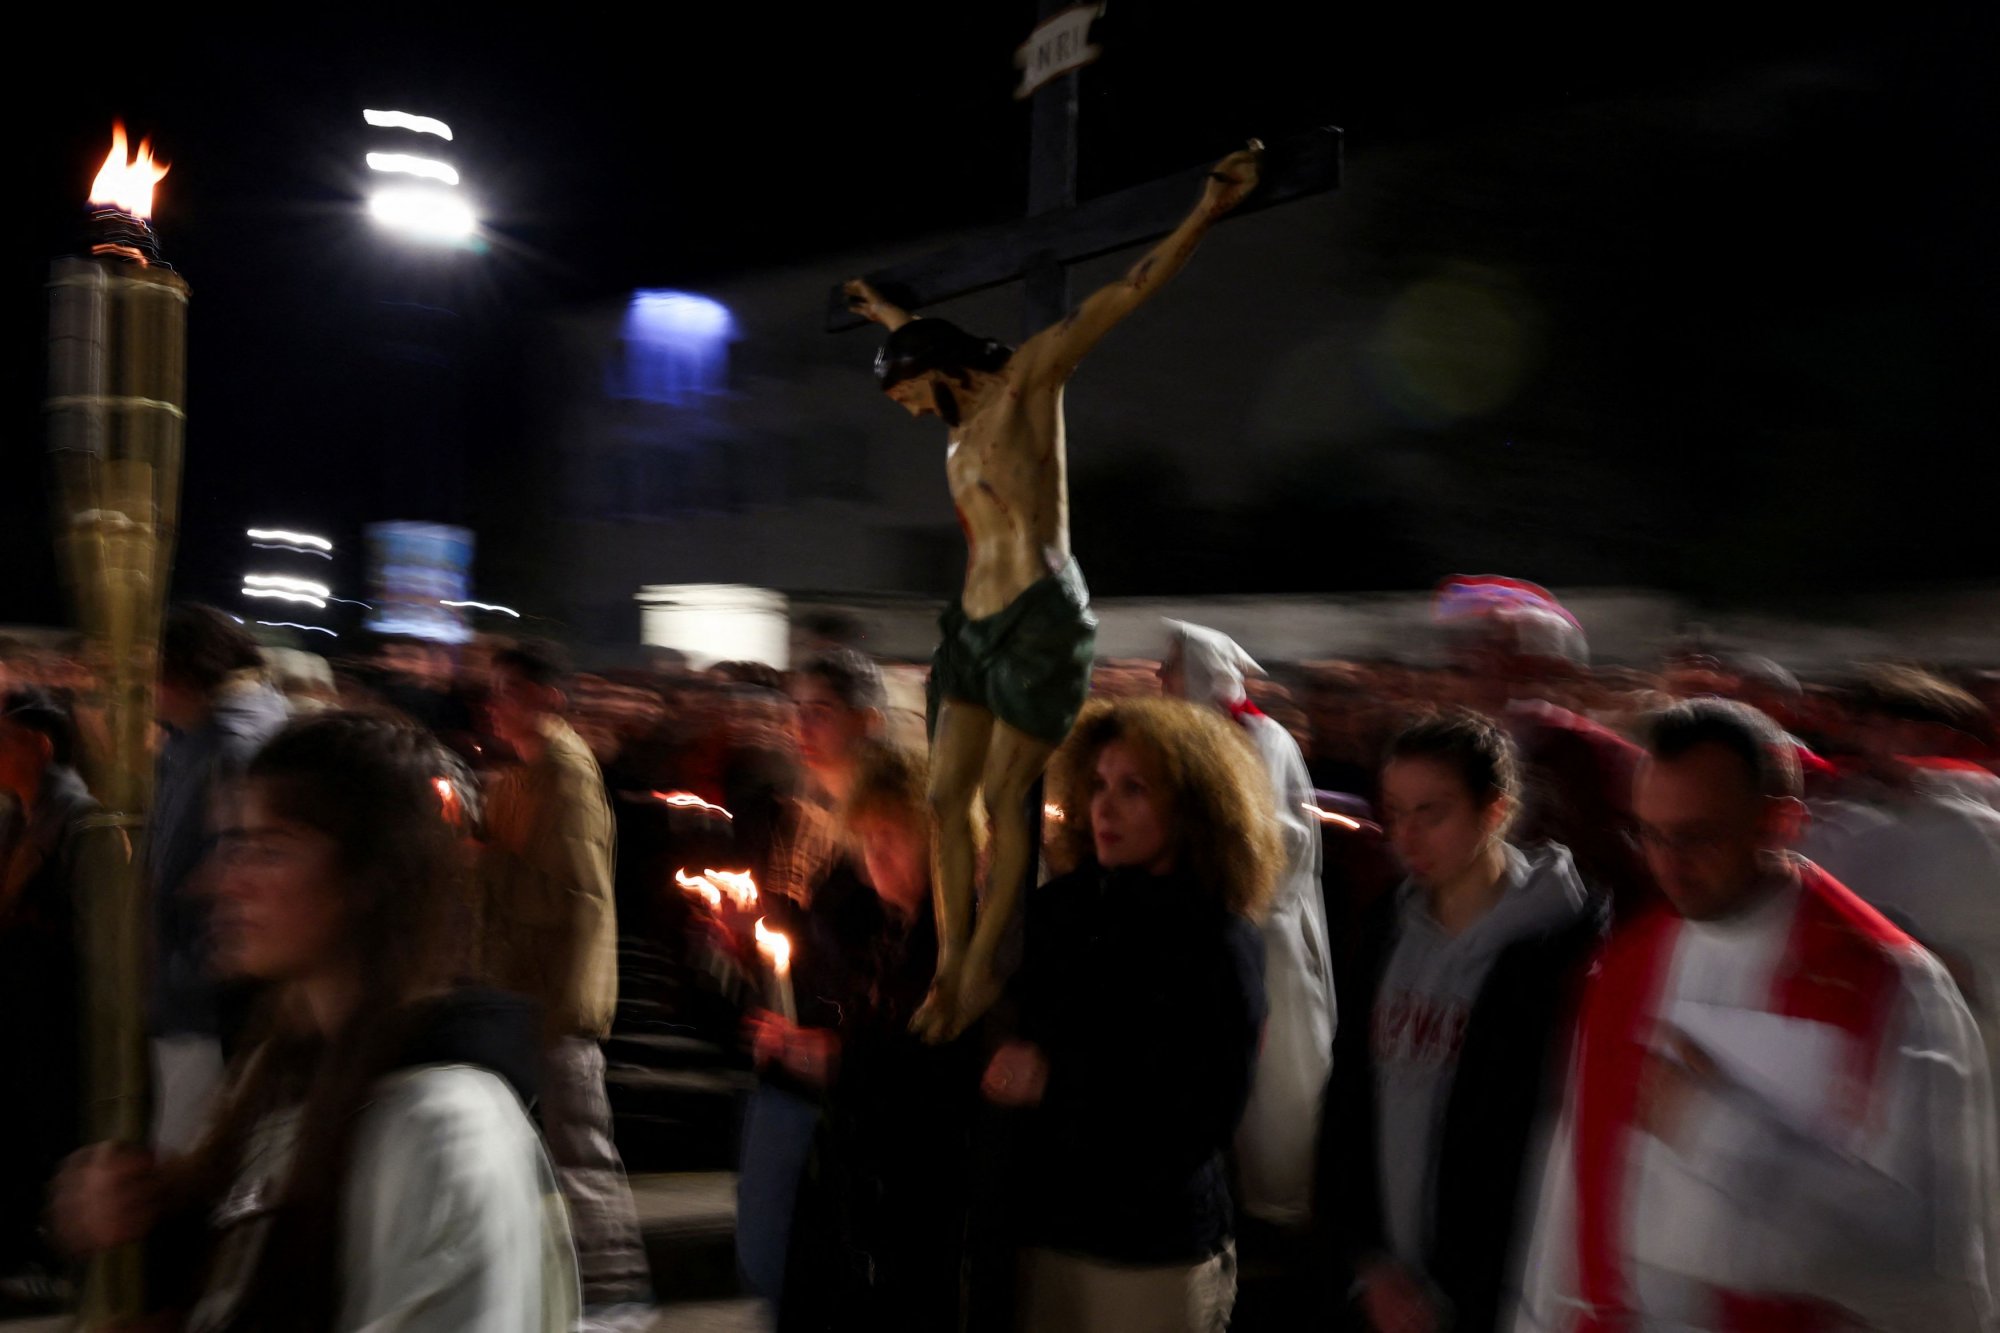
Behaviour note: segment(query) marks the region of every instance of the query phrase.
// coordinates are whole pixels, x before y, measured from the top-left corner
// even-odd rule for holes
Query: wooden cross
[[[1056,322],[1068,312],[1067,268],[1095,257],[1162,237],[1182,221],[1200,194],[1211,163],[1076,204],[1077,69],[1045,81],[1033,92],[1028,217],[1024,222],[979,233],[958,244],[866,274],[866,280],[903,309],[915,310],[1020,279],[1026,282],[1028,334]],[[1232,214],[1238,215],[1339,187],[1341,172],[1341,130],[1327,126],[1267,145],[1258,187]],[[829,292],[826,329],[838,333],[866,322],[850,310],[840,284]],[[1078,7],[1040,0],[1044,23]]]

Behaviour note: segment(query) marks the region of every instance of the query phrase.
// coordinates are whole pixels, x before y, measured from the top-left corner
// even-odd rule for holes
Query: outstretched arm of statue
[[[1081,359],[1105,334],[1182,270],[1211,226],[1236,207],[1257,185],[1264,146],[1254,139],[1247,148],[1228,155],[1212,169],[1199,202],[1182,223],[1118,281],[1096,291],[1065,319],[1033,336],[1017,354],[1042,367],[1059,383],[1067,379]]]
[[[847,295],[849,308],[855,313],[892,331],[911,321],[912,317],[908,312],[888,301],[864,279],[856,278],[846,283],[843,289]]]

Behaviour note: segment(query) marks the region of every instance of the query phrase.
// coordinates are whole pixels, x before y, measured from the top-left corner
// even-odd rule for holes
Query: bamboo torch
[[[147,1062],[143,1012],[146,914],[141,843],[152,796],[152,691],[175,534],[183,450],[187,284],[163,262],[149,221],[154,186],[168,168],[152,161],[148,142],[129,161],[123,125],[114,128],[112,148],[93,186],[81,254],[54,262],[50,278],[49,389],[45,412],[55,480],[57,542],[80,622],[97,658],[100,696],[91,702],[101,721],[86,758],[92,787],[104,808],[81,840],[79,863],[86,1053],[86,1128],[91,1139],[142,1144],[147,1132]],[[140,1255],[131,1246],[95,1260],[85,1280],[83,1326],[105,1328],[139,1315],[144,1297]]]

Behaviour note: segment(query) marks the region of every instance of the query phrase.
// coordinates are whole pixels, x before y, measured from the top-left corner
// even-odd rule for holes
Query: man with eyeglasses
[[[1796,750],[1767,717],[1737,703],[1705,698],[1672,706],[1652,722],[1634,792],[1636,835],[1666,904],[1633,920],[1605,949],[1585,993],[1566,1107],[1551,1147],[1525,1279],[1518,1329],[1984,1329],[1994,1327],[1999,1186],[1985,1058],[1967,1006],[1939,962],[1814,864],[1788,852],[1804,821]]]

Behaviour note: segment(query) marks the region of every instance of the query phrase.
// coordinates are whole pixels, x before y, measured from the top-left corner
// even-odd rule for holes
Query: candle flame
[[[758,891],[750,872],[730,872],[707,869],[703,874],[712,882],[740,909],[747,909],[758,901]]]
[[[685,791],[662,792],[654,790],[651,794],[654,799],[673,808],[698,810],[704,813],[715,814],[733,821],[733,814],[723,807],[708,802],[693,793]]]
[[[1051,822],[1062,822],[1065,818],[1065,811],[1061,805],[1051,802],[1045,802],[1043,809],[1043,818]]]
[[[91,188],[88,201],[93,205],[109,205],[140,218],[151,217],[154,187],[169,171],[168,165],[153,160],[149,139],[142,139],[136,155],[128,159],[127,134],[122,122],[114,122],[111,148]]]
[[[690,875],[682,868],[675,872],[676,883],[684,890],[706,899],[711,907],[719,907],[725,896],[738,910],[746,910],[757,903],[759,894],[751,872],[734,872],[706,869],[699,875]]]
[[[791,943],[787,936],[779,932],[767,930],[762,917],[755,922],[755,939],[760,952],[770,959],[777,975],[781,977],[788,975]]]
[[[676,869],[675,876],[677,884],[685,891],[705,899],[711,908],[719,907],[722,899],[722,891],[705,876],[689,876],[685,871]]]

